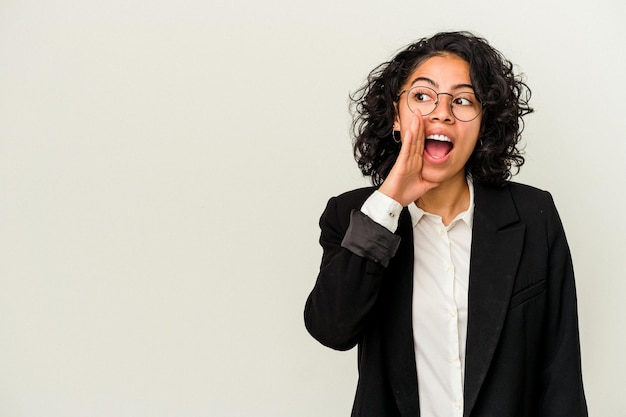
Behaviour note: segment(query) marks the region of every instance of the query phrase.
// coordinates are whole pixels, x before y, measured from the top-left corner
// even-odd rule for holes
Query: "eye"
[[[417,102],[422,103],[426,103],[436,101],[437,97],[436,93],[432,90],[426,87],[415,87],[410,90],[410,95],[411,99]]]
[[[470,93],[462,93],[455,96],[454,97],[452,101],[453,105],[460,106],[475,106],[477,101],[474,95]]]

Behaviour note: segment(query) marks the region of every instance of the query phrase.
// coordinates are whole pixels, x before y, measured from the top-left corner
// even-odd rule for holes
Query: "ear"
[[[393,103],[394,107],[394,117],[393,130],[398,131],[400,131],[400,124],[398,106],[397,101]]]

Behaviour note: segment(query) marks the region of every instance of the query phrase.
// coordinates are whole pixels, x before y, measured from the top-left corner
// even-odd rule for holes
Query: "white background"
[[[526,74],[536,112],[528,117],[524,136],[528,162],[516,179],[553,192],[572,248],[577,276],[585,385],[591,413],[597,416],[624,416],[625,335],[623,302],[626,289],[623,158],[626,154],[625,3],[619,0],[580,1],[458,2],[323,0],[312,2],[292,1],[0,0],[0,417],[125,417],[129,416],[300,417],[349,415],[356,381],[356,354],[331,351],[315,342],[303,329],[303,305],[315,279],[320,258],[318,219],[329,197],[365,184],[351,156],[347,94],[360,86],[370,70],[409,42],[441,30],[468,29],[487,38]]]

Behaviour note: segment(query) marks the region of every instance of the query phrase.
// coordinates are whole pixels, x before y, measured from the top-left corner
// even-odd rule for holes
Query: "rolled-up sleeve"
[[[391,259],[395,254],[399,246],[401,238],[360,211],[353,210],[351,214],[349,227],[340,245],[357,255],[387,267]]]

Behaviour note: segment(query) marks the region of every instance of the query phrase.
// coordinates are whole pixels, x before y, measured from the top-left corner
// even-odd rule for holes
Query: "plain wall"
[[[349,132],[348,94],[360,86],[370,70],[408,43],[438,31],[467,29],[487,38],[526,74],[536,112],[527,118],[524,140],[528,160],[516,180],[552,191],[559,208],[573,254],[577,278],[584,375],[590,411],[595,416],[626,416],[622,403],[626,371],[623,297],[626,290],[624,200],[626,108],[624,2],[619,0],[494,2],[490,1],[294,1],[0,0],[0,416],[17,417],[163,417],[283,417],[348,416],[357,378],[355,351],[337,353],[321,346],[305,332],[302,315],[305,299],[314,283],[320,259],[318,219],[329,197],[366,184],[352,159]]]

